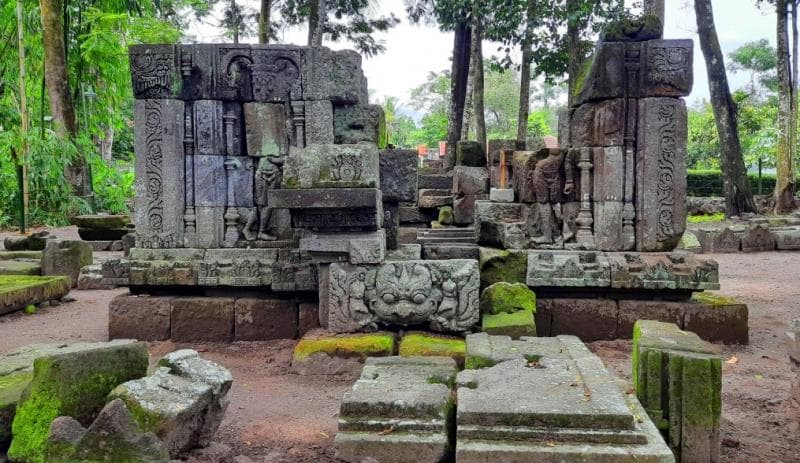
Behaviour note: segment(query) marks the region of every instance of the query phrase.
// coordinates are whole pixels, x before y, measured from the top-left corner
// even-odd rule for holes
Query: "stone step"
[[[472,425],[460,425],[458,429],[458,437],[464,439],[472,439],[479,440],[489,432],[496,438],[512,441],[538,443],[536,442],[580,443],[647,444],[647,437],[641,433],[633,431],[615,431],[561,428],[512,426],[495,426],[488,430],[486,426]]]
[[[446,244],[426,244],[423,248],[423,258],[429,260],[465,259],[473,259],[478,260],[480,252],[478,245],[471,243],[448,243]]]
[[[436,237],[432,238],[426,237],[417,237],[417,243],[422,245],[431,244],[475,244],[475,239],[466,237]]]

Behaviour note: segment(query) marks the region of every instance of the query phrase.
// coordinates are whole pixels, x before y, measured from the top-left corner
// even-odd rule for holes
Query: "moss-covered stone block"
[[[517,339],[524,336],[536,337],[536,328],[533,310],[521,310],[513,313],[483,314],[482,318],[482,330],[491,335],[502,335]]]
[[[660,39],[663,34],[663,25],[661,19],[655,15],[644,15],[639,17],[628,17],[609,23],[604,29],[601,35],[601,40],[607,42],[636,42]]]
[[[81,215],[71,218],[71,223],[79,228],[100,229],[108,230],[115,229],[125,229],[130,223],[130,217],[126,215],[100,214],[91,214],[89,215]]]
[[[42,253],[41,251],[11,251],[8,250],[4,251],[0,251],[0,261],[9,260],[35,260],[37,261],[41,259]]]
[[[390,356],[394,354],[396,345],[396,337],[394,333],[386,332],[343,334],[335,334],[322,330],[315,330],[306,334],[296,345],[293,353],[292,368],[295,372],[302,374],[334,374],[350,372],[360,368],[366,358]]]
[[[438,222],[443,225],[454,225],[454,214],[452,206],[444,206],[439,208],[438,215]]]
[[[483,290],[480,296],[480,310],[482,314],[488,314],[511,313],[524,310],[530,311],[536,314],[536,295],[526,284],[520,283],[514,283],[500,282],[492,285]]]
[[[713,342],[721,342],[727,344],[747,344],[749,340],[749,330],[748,326],[749,316],[748,305],[734,298],[717,293],[703,291],[705,292],[694,293],[684,315],[683,329],[701,334],[704,339]]]
[[[148,352],[145,343],[129,342],[100,345],[76,352],[64,353],[36,358],[33,369],[33,378],[18,403],[12,425],[13,438],[8,453],[11,460],[29,463],[43,463],[45,459],[45,446],[52,421],[59,416],[70,416],[85,426],[89,425],[106,403],[109,392],[121,383],[144,376],[148,366]]]
[[[22,309],[29,305],[34,305],[48,300],[59,299],[68,293],[70,289],[70,282],[68,278],[61,276],[52,276],[10,275],[0,275],[0,315]]]
[[[481,288],[485,288],[491,285],[499,282],[518,283],[525,283],[527,272],[527,252],[516,250],[503,250],[481,247],[479,261],[481,273]]]
[[[457,337],[433,334],[425,332],[409,332],[403,336],[399,343],[398,354],[404,357],[413,357],[424,356],[449,357],[454,359],[460,367],[464,367],[466,348],[466,343],[464,339]]]
[[[649,320],[639,320],[634,326],[632,362],[634,384],[638,398],[658,428],[662,430],[670,447],[679,461],[718,461],[720,449],[720,430],[722,374],[721,359],[714,351],[711,345],[693,333],[679,329],[677,325]]]
[[[0,260],[0,275],[41,275],[41,266],[39,260],[21,259],[19,260]]]
[[[11,428],[17,405],[24,391],[31,382],[33,375],[33,371],[20,371],[4,376],[0,377],[0,448],[6,448],[10,442],[12,437]]]

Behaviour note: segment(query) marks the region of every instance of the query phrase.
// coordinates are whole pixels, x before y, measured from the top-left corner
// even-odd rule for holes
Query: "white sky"
[[[410,90],[425,81],[429,72],[449,69],[453,38],[452,33],[440,32],[436,27],[411,25],[406,16],[402,0],[381,0],[375,11],[384,14],[392,11],[402,22],[388,32],[376,35],[385,43],[386,53],[370,59],[364,59],[363,68],[376,101],[381,101],[386,96],[396,96],[402,101],[408,101]],[[727,63],[727,54],[747,42],[765,38],[775,45],[775,15],[772,10],[763,11],[756,7],[756,0],[712,0],[717,31]],[[699,99],[708,98],[708,86],[704,61],[697,40],[693,3],[691,0],[666,0],[666,11],[665,38],[691,38],[695,40],[694,89],[689,99],[690,104]],[[188,33],[201,42],[217,42],[224,41],[214,19],[210,19],[204,24],[196,24]],[[303,27],[284,31],[281,43],[305,44],[307,32]],[[728,74],[733,89],[742,87],[750,80],[747,74]],[[484,52],[487,57],[496,51],[496,45],[484,43]],[[324,44],[329,47],[338,49],[351,47],[347,42]],[[258,0],[245,0],[252,8],[257,8]]]

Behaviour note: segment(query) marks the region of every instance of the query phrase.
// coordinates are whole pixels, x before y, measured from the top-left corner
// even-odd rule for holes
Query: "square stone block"
[[[136,339],[144,341],[165,341],[170,339],[171,323],[171,303],[173,298],[167,297],[145,296],[133,296],[125,293],[112,299],[109,305],[109,314],[108,329],[109,339]]]
[[[171,327],[171,340],[179,342],[210,341],[223,342],[230,342],[234,336],[234,299],[218,297],[179,297],[172,300]]]
[[[613,340],[618,338],[617,328],[618,310],[617,302],[611,299],[591,298],[584,299],[574,298],[537,299],[537,329],[539,326],[538,319],[547,317],[549,313],[550,323],[550,335],[574,335],[586,342],[601,340]]]
[[[305,130],[306,144],[334,144],[334,119],[333,106],[331,102],[327,100],[322,100],[318,101],[305,101]]]
[[[244,103],[245,132],[247,155],[255,157],[270,157],[285,156],[289,153],[289,136],[287,131],[286,112],[284,104],[266,103]]]
[[[292,339],[297,336],[298,328],[298,311],[297,304],[292,301],[273,299],[240,298],[235,301],[235,316],[234,339],[238,341],[247,341],[281,339]]]
[[[379,151],[380,181],[380,187],[382,191],[384,201],[405,202],[415,202],[417,197],[418,187],[418,175],[417,171],[418,161],[418,157],[416,151],[410,150],[388,149]]]

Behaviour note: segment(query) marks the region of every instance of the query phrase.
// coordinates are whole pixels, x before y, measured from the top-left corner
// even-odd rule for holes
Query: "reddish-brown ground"
[[[800,412],[792,408],[788,393],[791,373],[783,337],[789,320],[800,317],[800,252],[715,255],[720,264],[722,292],[736,296],[750,305],[750,346],[720,346],[720,352],[728,362],[724,367],[722,432],[724,462],[800,462]],[[172,343],[151,343],[153,359],[178,347],[192,347],[231,370],[235,379],[229,411],[216,440],[233,448],[235,454],[247,455],[257,462],[334,462],[333,442],[339,400],[352,382],[352,378],[303,377],[287,373],[293,341],[253,343],[177,345]],[[30,343],[107,339],[107,303],[125,289],[105,291],[73,291],[76,302],[45,309],[34,315],[18,313],[0,318],[0,354]],[[630,343],[626,341],[592,343],[591,347],[617,375],[630,379]]]

